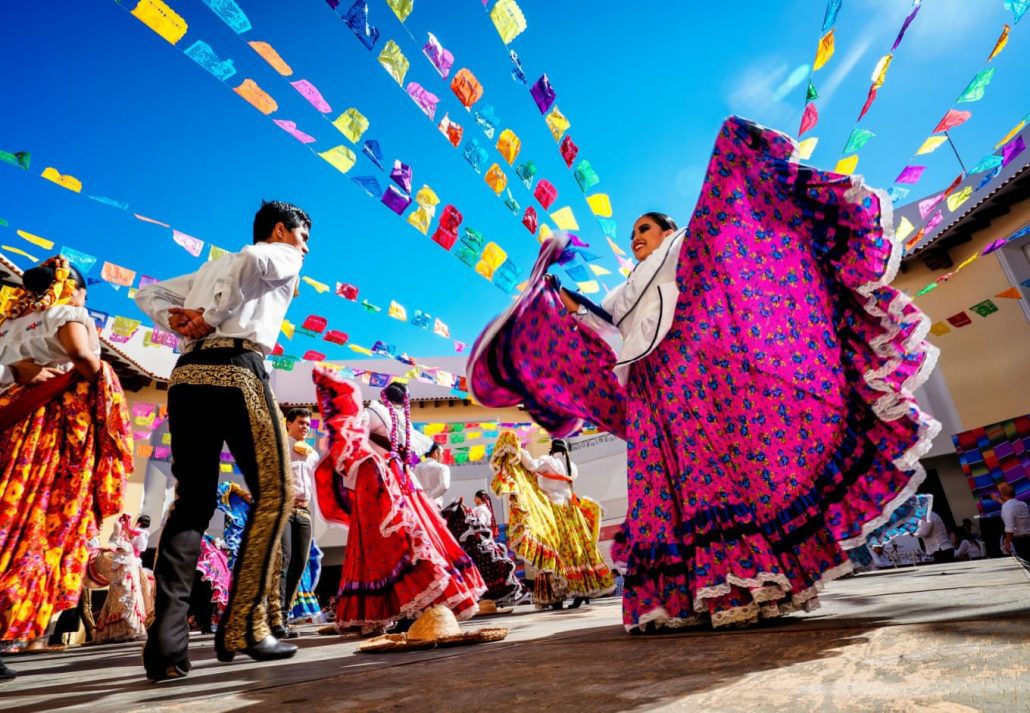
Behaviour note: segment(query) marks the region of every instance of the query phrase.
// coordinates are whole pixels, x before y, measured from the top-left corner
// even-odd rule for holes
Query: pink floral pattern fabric
[[[890,287],[900,250],[890,234],[889,201],[851,177],[818,171],[794,162],[795,146],[788,137],[732,117],[719,132],[701,195],[683,241],[677,276],[679,295],[673,327],[655,351],[632,365],[624,396],[625,424],[615,432],[627,438],[629,510],[612,555],[625,566],[624,623],[629,630],[658,626],[743,624],[810,606],[824,582],[851,570],[845,549],[858,546],[912,494],[923,476],[917,461],[940,425],[919,410],[912,393],[933,366],[937,351],[923,340],[930,324],[905,295]],[[602,367],[560,347],[541,351],[544,368],[580,375]],[[547,385],[523,384],[538,404],[551,405],[552,394]],[[569,324],[572,318],[550,304],[536,320]],[[559,412],[576,412],[577,391],[554,400]]]

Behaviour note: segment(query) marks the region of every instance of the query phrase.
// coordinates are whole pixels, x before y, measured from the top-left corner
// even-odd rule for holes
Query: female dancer
[[[416,436],[411,430],[406,390],[391,388],[383,390],[384,403],[370,405],[368,414],[362,404],[359,386],[326,369],[317,368],[313,374],[320,410],[329,432],[329,452],[317,468],[315,480],[320,509],[327,519],[350,526],[336,608],[335,624],[339,631],[358,630],[366,633],[382,630],[403,619],[413,619],[422,611],[437,604],[450,608],[459,619],[468,619],[477,612],[477,601],[486,588],[478,571],[456,542],[427,496],[412,484],[408,469]]]
[[[796,145],[789,137],[732,117],[719,132],[702,193],[689,227],[681,231],[663,215],[646,214],[635,222],[631,243],[638,264],[625,284],[599,308],[572,294],[578,316],[544,279],[543,272],[566,246],[564,240],[546,242],[526,292],[479,339],[469,364],[470,384],[478,402],[494,407],[520,402],[555,435],[571,434],[585,418],[627,440],[628,513],[612,555],[625,566],[624,625],[632,631],[709,622],[714,626],[741,624],[811,606],[824,583],[852,569],[844,550],[858,546],[912,494],[924,475],[918,463],[940,425],[920,411],[912,394],[935,363],[936,350],[924,340],[930,323],[905,295],[890,287],[903,249],[890,233],[890,201],[855,177],[821,172],[796,163]],[[624,338],[617,357],[597,333],[601,324]]]
[[[471,509],[465,506],[461,497],[440,511],[451,533],[458,541],[472,560],[488,587],[483,599],[491,600],[501,607],[515,604],[525,593],[523,586],[515,574],[516,565],[496,539],[499,532],[487,492],[481,489],[474,496],[475,507]]]
[[[144,572],[136,542],[143,542],[139,539],[140,531],[133,527],[131,515],[124,513],[118,519],[109,540],[109,547],[113,555],[114,575],[103,606],[96,620],[94,639],[97,643],[111,643],[145,638],[148,614],[153,612],[153,589],[150,581]]]
[[[54,614],[77,606],[88,556],[87,543],[97,532],[101,519],[120,512],[125,479],[132,467],[132,443],[129,417],[121,388],[111,366],[99,359],[100,347],[95,325],[85,307],[86,281],[64,257],[56,256],[25,272],[22,285],[0,310],[0,364],[10,364],[26,358],[59,369],[62,374],[36,387],[11,386],[0,394],[0,641],[27,641],[42,635]]]
[[[609,593],[614,589],[614,576],[597,549],[601,515],[600,505],[591,499],[575,496],[570,486],[575,465],[550,455],[534,460],[520,445],[516,435],[511,430],[500,433],[491,461],[491,467],[495,474],[491,486],[495,494],[509,500],[508,540],[514,552],[536,570],[533,601],[536,607],[561,609],[566,598],[574,597],[573,608],[578,607],[583,601]],[[551,448],[552,454],[568,455],[565,443],[556,439]]]

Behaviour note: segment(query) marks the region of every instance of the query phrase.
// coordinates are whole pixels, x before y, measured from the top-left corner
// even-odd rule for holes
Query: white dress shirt
[[[622,385],[627,382],[630,364],[645,357],[657,347],[672,326],[679,292],[676,282],[676,274],[680,252],[686,229],[682,229],[668,237],[646,258],[635,267],[626,282],[610,291],[600,306],[612,316],[613,325],[583,308],[575,314],[602,336],[618,331],[622,339],[614,372]]]
[[[258,344],[266,355],[274,348],[282,323],[295,292],[303,259],[300,250],[288,244],[262,242],[242,248],[239,253],[229,254],[203,265],[197,272],[150,284],[138,290],[135,297],[137,305],[164,329],[170,330],[168,308],[204,309],[203,319],[215,329],[211,336],[246,339]],[[183,339],[183,347],[190,341]]]
[[[949,537],[945,524],[940,516],[935,512],[930,511],[928,519],[920,523],[915,534],[922,539],[927,554],[931,555],[940,550],[955,549]]]
[[[445,465],[430,457],[426,457],[414,468],[414,474],[426,495],[436,503],[438,507],[442,508],[444,495],[450,487],[451,473],[449,466]]]
[[[309,507],[312,497],[314,471],[319,461],[318,451],[304,441],[295,440],[291,435],[289,439],[290,447],[290,464],[294,488],[295,506],[300,507]]]
[[[571,483],[563,478],[571,476],[572,481],[576,479],[578,472],[575,464],[571,463],[571,474],[567,472],[564,457],[558,457],[551,455],[546,455],[534,460],[526,450],[520,450],[520,459],[523,466],[528,470],[537,474],[538,485],[552,502],[562,505],[572,497]],[[549,477],[557,474],[560,478]]]
[[[978,559],[986,556],[982,545],[974,542],[968,539],[964,539],[959,545],[955,554],[956,558],[960,560],[969,559]]]
[[[488,506],[484,504],[480,504],[475,506],[472,510],[473,518],[482,526],[491,530],[493,526],[493,518],[492,513]]]
[[[1015,537],[1030,536],[1030,508],[1026,503],[1015,498],[1004,501],[1001,507],[1001,515],[1003,522],[1005,533],[1010,533]]]

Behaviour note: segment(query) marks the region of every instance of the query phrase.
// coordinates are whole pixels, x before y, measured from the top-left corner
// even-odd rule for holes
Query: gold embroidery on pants
[[[276,546],[271,575],[271,580],[267,605],[269,626],[274,627],[284,626],[283,605],[281,598],[282,578],[283,551],[281,541]]]
[[[257,468],[256,478],[258,486],[244,538],[240,546],[230,598],[222,626],[224,646],[230,650],[240,650],[260,641],[270,634],[265,603],[271,591],[272,568],[270,564],[289,513],[288,503],[293,502],[294,495],[286,456],[288,444],[284,420],[280,413],[273,414],[270,410],[261,378],[248,368],[230,365],[191,364],[176,367],[169,378],[169,389],[179,385],[201,385],[236,389],[242,394],[250,425]]]

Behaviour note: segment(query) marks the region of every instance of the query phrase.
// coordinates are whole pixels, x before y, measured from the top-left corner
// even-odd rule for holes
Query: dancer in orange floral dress
[[[86,284],[80,273],[59,255],[24,273],[24,289],[17,289],[0,308],[0,364],[11,365],[27,359],[55,369],[60,374],[34,387],[17,384],[0,392],[0,642],[26,642],[42,635],[53,615],[77,605],[88,555],[86,541],[95,536],[103,518],[120,512],[125,480],[132,467],[132,444],[128,414],[121,387],[109,364],[102,362],[95,325],[85,308]]]

